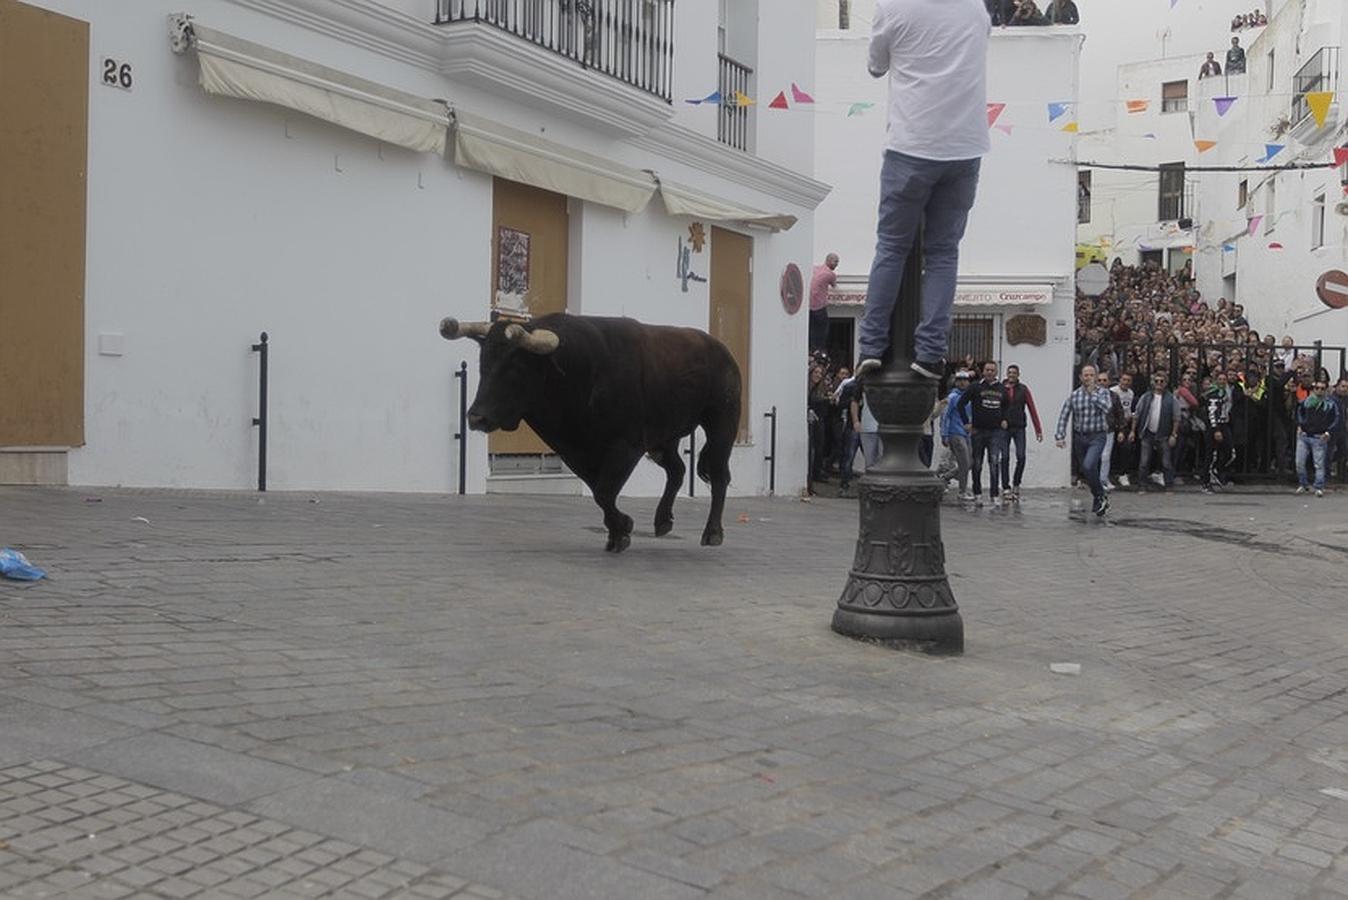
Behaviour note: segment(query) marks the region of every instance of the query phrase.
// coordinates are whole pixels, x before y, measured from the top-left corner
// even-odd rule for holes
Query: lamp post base
[[[963,623],[945,571],[945,554],[940,532],[940,501],[945,489],[920,462],[917,451],[936,396],[935,385],[908,372],[885,369],[865,380],[866,397],[880,426],[884,452],[877,465],[859,480],[860,524],[854,560],[832,621],[833,630],[842,635],[935,654],[960,654],[963,650]]]

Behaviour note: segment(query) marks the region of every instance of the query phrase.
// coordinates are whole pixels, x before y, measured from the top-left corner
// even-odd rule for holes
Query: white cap
[[[972,380],[972,374],[966,370],[960,370],[955,373],[954,378],[957,379],[961,379]]]

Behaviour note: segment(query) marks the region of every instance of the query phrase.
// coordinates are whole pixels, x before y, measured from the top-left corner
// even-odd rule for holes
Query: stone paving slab
[[[1013,510],[946,507],[943,524],[952,583],[966,620],[967,653],[941,660],[840,639],[827,626],[853,552],[856,502],[731,499],[724,548],[696,546],[705,500],[680,498],[673,537],[636,536],[627,554],[605,555],[595,507],[583,498],[276,495],[166,491],[0,488],[0,544],[20,547],[52,577],[32,586],[0,581],[0,843],[0,896],[491,896],[491,887],[522,897],[1348,897],[1348,531],[1343,494],[1317,500],[1277,493],[1119,495],[1107,522],[1079,515],[1080,494],[1038,493]],[[653,501],[622,503],[647,532]],[[1051,674],[1051,662],[1080,663],[1079,676]]]

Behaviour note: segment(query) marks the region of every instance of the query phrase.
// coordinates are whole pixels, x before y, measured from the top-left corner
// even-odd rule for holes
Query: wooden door
[[[752,268],[752,238],[714,226],[711,230],[710,297],[710,334],[724,343],[730,350],[741,370],[741,416],[738,440],[749,440],[749,422]]]
[[[4,394],[0,407],[0,447],[71,447],[84,443],[84,306],[89,43],[89,24],[12,0],[0,0],[0,173],[0,383]]]
[[[494,311],[504,315],[524,314],[533,318],[567,309],[568,221],[567,196],[498,178],[494,180],[492,247],[492,303]],[[489,454],[547,454],[553,452],[526,423],[513,432],[496,431],[489,436]]]

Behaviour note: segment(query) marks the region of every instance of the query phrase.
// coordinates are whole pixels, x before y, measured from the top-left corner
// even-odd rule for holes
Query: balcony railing
[[[718,121],[717,137],[720,142],[741,150],[747,150],[750,106],[739,106],[738,95],[751,96],[751,83],[753,69],[723,54],[718,54],[719,73],[718,80],[718,89],[721,99]]]
[[[450,25],[463,22],[481,23],[494,27],[670,102],[673,54],[673,0],[437,0],[436,25]]]
[[[1293,77],[1293,97],[1290,118],[1293,128],[1312,114],[1305,96],[1309,93],[1326,91],[1335,93],[1338,89],[1339,67],[1339,47],[1325,47],[1318,50]]]

